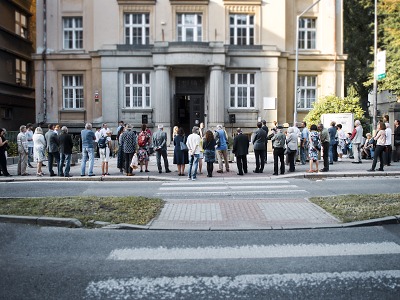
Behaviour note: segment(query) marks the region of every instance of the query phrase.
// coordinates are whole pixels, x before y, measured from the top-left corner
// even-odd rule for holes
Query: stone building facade
[[[305,0],[81,0],[37,0],[37,50],[35,56],[37,122],[58,123],[80,130],[85,122],[92,122],[95,127],[105,122],[114,130],[119,120],[130,123],[138,130],[143,121],[151,128],[161,123],[170,136],[173,125],[181,125],[187,133],[193,125],[204,122],[207,129],[222,124],[228,127],[242,127],[245,132],[252,132],[258,120],[266,119],[270,126],[275,119],[278,123],[293,122],[294,114],[295,61],[296,45],[296,16],[316,1]],[[344,62],[346,58],[342,50],[342,0],[323,0],[303,15],[299,22],[298,107],[298,120],[302,119],[319,96],[330,94],[344,96]]]
[[[35,101],[34,76],[34,65],[31,56],[34,51],[34,47],[35,33],[34,29],[35,25],[34,15],[35,1],[29,0],[5,0],[0,2],[0,109],[0,127],[5,128],[9,131],[19,130],[20,125],[35,122]]]

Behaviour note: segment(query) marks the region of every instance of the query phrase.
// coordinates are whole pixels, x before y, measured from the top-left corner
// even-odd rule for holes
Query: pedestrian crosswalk
[[[240,199],[247,198],[277,195],[281,197],[290,197],[292,196],[299,197],[299,195],[306,195],[308,192],[304,189],[294,184],[290,184],[290,182],[286,180],[282,180],[270,181],[249,179],[251,180],[239,180],[235,179],[229,180],[217,180],[210,182],[194,182],[190,181],[166,182],[162,184],[156,196],[163,198],[164,200],[185,199],[197,199],[201,196],[210,197],[227,197],[231,198],[240,197]]]
[[[168,182],[162,183],[156,195],[166,201],[160,215],[151,223],[152,229],[200,229],[204,230],[217,229],[247,229],[252,228],[265,229],[302,226],[306,224],[337,224],[338,220],[333,217],[319,207],[307,200],[308,191],[287,180],[233,179],[217,179],[210,182],[203,181],[195,182],[190,181]]]
[[[366,268],[352,270],[345,262],[356,258],[361,261],[372,260],[378,255],[381,261],[390,260],[400,254],[400,245],[392,241],[368,242],[359,242],[295,244],[262,244],[256,245],[207,246],[191,247],[180,246],[174,247],[143,247],[121,248],[112,250],[106,258],[107,262],[111,262],[128,264],[132,262],[136,266],[149,266],[155,263],[159,266],[174,266],[172,270],[163,271],[155,276],[134,276],[126,278],[111,278],[90,282],[86,288],[86,299],[244,299],[291,298],[308,299],[338,299],[336,295],[342,295],[341,299],[354,298],[344,293],[350,289],[357,299],[364,299],[363,295],[373,298],[379,294],[381,298],[391,299],[400,288],[400,271],[397,267],[384,269]],[[302,269],[295,266],[303,263],[302,258],[317,262],[323,259],[325,263],[322,271],[312,265],[305,263]],[[285,272],[276,272],[273,266],[283,260],[292,262],[284,267]],[[225,275],[213,266],[226,264],[230,267],[224,267]],[[248,268],[240,268],[245,260]],[[269,269],[273,272],[262,272]],[[291,267],[298,271],[290,271]],[[242,271],[236,271],[237,266]],[[251,262],[256,261],[256,266]],[[200,269],[195,267],[202,265]],[[254,270],[249,266],[255,266]]]

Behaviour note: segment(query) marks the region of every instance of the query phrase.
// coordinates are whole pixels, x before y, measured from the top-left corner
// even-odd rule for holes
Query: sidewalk
[[[173,157],[171,151],[168,153],[169,167],[172,173],[165,173],[164,164],[161,175],[158,171],[156,163],[156,157],[152,155],[149,162],[149,173],[141,172],[137,169],[132,172],[136,175],[128,177],[116,167],[117,162],[117,158],[110,158],[109,165],[109,176],[101,176],[101,163],[99,159],[95,158],[94,173],[96,176],[90,177],[86,176],[80,177],[80,160],[77,165],[71,166],[70,174],[74,176],[70,178],[58,177],[50,177],[47,166],[41,169],[46,175],[39,177],[36,176],[36,168],[27,168],[28,176],[17,176],[17,164],[8,165],[8,170],[12,177],[6,177],[0,176],[0,182],[36,180],[45,180],[58,181],[63,180],[76,181],[74,180],[107,181],[123,180],[134,181],[147,181],[186,180],[186,176],[178,176],[176,165],[172,164]],[[297,178],[295,177],[310,178],[343,177],[378,176],[395,176],[400,175],[400,162],[392,162],[391,166],[385,166],[384,171],[366,172],[371,168],[372,160],[365,160],[360,164],[353,164],[351,159],[345,158],[340,162],[335,162],[330,168],[330,172],[306,173],[309,168],[309,164],[303,165],[296,162],[296,172],[288,172],[289,167],[287,165],[285,175],[273,176],[273,158],[272,153],[268,153],[268,159],[262,174],[253,173],[255,166],[255,160],[254,153],[250,153],[247,157],[248,161],[248,173],[242,177],[267,178]],[[197,180],[208,180],[212,181],[215,178],[233,178],[231,177],[243,178],[237,175],[237,171],[236,162],[230,162],[230,172],[217,173],[218,167],[218,163],[214,164],[213,178],[206,177],[206,166],[203,162],[203,167],[202,174],[198,174]],[[321,159],[319,162],[319,169],[323,168],[323,163]],[[187,175],[188,166],[186,164],[185,173]],[[56,167],[52,168],[56,173]],[[88,168],[86,165],[86,174]]]
[[[305,198],[300,194],[297,198],[286,199],[270,197],[260,189],[260,199],[248,200],[237,197],[230,199],[219,199],[213,195],[185,199],[174,197],[165,200],[165,204],[159,216],[145,226],[140,226],[129,224],[121,224],[105,226],[104,228],[113,229],[193,230],[251,230],[316,228],[360,226],[387,223],[399,223],[399,218],[394,217],[343,224],[331,215]],[[158,172],[155,156],[151,156],[149,164],[149,173],[134,171],[135,175],[127,177],[116,168],[116,158],[111,158],[109,164],[109,176],[101,176],[101,162],[96,158],[93,177],[80,177],[80,162],[76,165],[71,167],[71,178],[49,176],[47,167],[42,169],[47,175],[37,178],[35,168],[28,168],[29,176],[16,176],[17,164],[8,166],[9,171],[14,177],[0,177],[0,182],[47,181],[155,181],[174,182],[180,186],[196,186],[223,180],[239,180],[235,190],[243,189],[246,183],[259,179],[264,179],[264,183],[269,184],[289,178],[306,178],[313,179],[333,177],[390,176],[400,176],[400,163],[398,162],[386,167],[384,172],[366,172],[371,168],[372,160],[365,160],[360,164],[353,164],[351,160],[346,158],[329,166],[331,171],[322,173],[305,173],[309,168],[309,164],[303,165],[297,163],[295,172],[287,172],[283,175],[273,176],[273,162],[272,153],[268,154],[268,161],[262,174],[254,173],[255,165],[254,153],[249,153],[248,158],[248,174],[241,176],[237,175],[236,162],[230,162],[230,172],[217,173],[218,164],[214,164],[213,178],[206,177],[205,164],[203,168],[203,174],[198,174],[196,182],[188,181],[186,176],[178,176],[176,166],[172,164],[172,155],[168,155],[171,173],[166,173],[163,166],[163,174]],[[77,227],[78,221],[74,219],[62,220],[55,218],[21,217],[10,217],[0,216],[0,221],[33,224],[47,226],[54,226]],[[320,160],[319,169],[323,165]],[[185,170],[187,175],[188,165]]]

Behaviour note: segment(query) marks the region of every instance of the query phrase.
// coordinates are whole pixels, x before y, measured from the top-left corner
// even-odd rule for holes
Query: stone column
[[[224,112],[225,104],[224,93],[223,70],[222,66],[212,66],[210,73],[210,91],[208,107],[208,123],[209,121],[208,127],[214,127],[218,124],[224,124]]]
[[[155,81],[154,85],[155,97],[153,97],[154,101],[154,111],[153,120],[156,126],[155,131],[159,123],[164,125],[164,130],[168,136],[170,142],[171,130],[171,102],[170,87],[169,70],[167,66],[155,66]]]

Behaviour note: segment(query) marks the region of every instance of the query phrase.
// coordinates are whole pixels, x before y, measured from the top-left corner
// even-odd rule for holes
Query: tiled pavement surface
[[[221,229],[279,229],[306,226],[313,226],[333,224],[339,224],[336,219],[317,206],[305,199],[280,199],[238,200],[219,200],[203,200],[192,203],[182,200],[172,201],[168,201],[165,206],[160,215],[150,226],[154,229],[178,229],[182,228],[189,229],[216,230]]]
[[[259,196],[259,200],[246,200],[236,196],[228,200],[219,199],[214,195],[185,199],[168,196],[164,207],[159,216],[148,226],[153,229],[224,230],[245,229],[271,229],[321,227],[338,224],[337,220],[320,208],[299,195],[298,199],[279,199],[268,197],[267,191],[264,196]],[[378,172],[370,173],[366,171],[372,164],[372,160],[364,160],[362,164],[352,164],[349,158],[331,165],[329,173],[307,174],[308,165],[296,164],[296,172],[278,176],[272,176],[273,170],[272,156],[270,152],[263,174],[256,174],[251,171],[255,168],[254,154],[250,152],[248,156],[249,168],[249,173],[242,177],[237,176],[236,163],[230,163],[231,172],[215,173],[219,166],[215,163],[213,178],[207,178],[204,173],[198,176],[198,180],[190,183],[185,176],[177,176],[176,166],[172,164],[172,156],[169,155],[171,173],[165,173],[159,174],[156,165],[154,156],[151,157],[149,167],[150,173],[135,171],[135,176],[127,177],[120,173],[116,166],[116,158],[111,158],[109,165],[110,176],[101,177],[101,163],[96,159],[94,173],[98,175],[94,177],[80,177],[80,164],[71,167],[72,178],[51,177],[47,176],[37,178],[34,174],[35,169],[27,169],[33,174],[29,176],[16,176],[16,165],[8,166],[9,172],[15,176],[8,178],[0,177],[0,181],[51,180],[78,180],[111,181],[130,180],[134,181],[143,180],[160,180],[172,182],[183,181],[187,184],[193,184],[200,191],[198,184],[208,182],[213,186],[216,180],[228,181],[237,180],[245,181],[252,178],[256,180],[261,178],[268,181],[281,180],[290,177],[308,177],[312,178],[320,176],[400,176],[400,163],[394,163],[389,167],[385,167],[385,172]],[[232,188],[240,192],[240,186]],[[320,169],[323,164],[320,160]],[[43,170],[48,173],[47,168]]]

